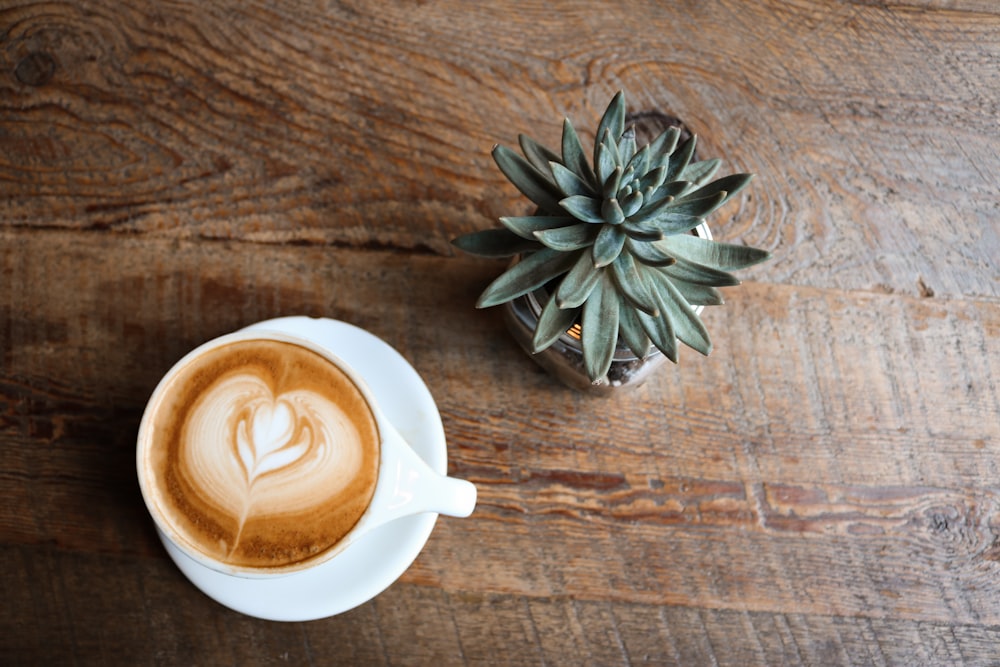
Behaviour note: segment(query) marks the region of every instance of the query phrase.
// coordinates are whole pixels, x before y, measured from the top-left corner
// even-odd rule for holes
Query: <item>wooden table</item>
[[[981,665],[1000,662],[1000,59],[1000,8],[994,0],[683,2],[156,2],[0,0],[0,663],[7,665],[380,664]],[[134,438],[146,398],[163,372],[197,343],[262,319],[297,314],[337,318],[365,328],[395,347],[420,373],[437,401],[448,439],[450,473],[478,484],[480,501],[471,519],[441,519],[416,563],[384,594],[340,616],[302,623],[272,623],[232,612],[192,587],[166,556],[141,501],[134,473]],[[768,248],[775,259],[742,274],[746,283],[705,316],[716,350],[706,359],[691,351],[634,393],[600,400],[561,388],[516,347],[496,310],[476,311],[474,298],[504,265],[459,254],[449,240],[526,207],[489,158],[493,143],[515,145],[518,131],[556,145],[564,115],[589,139],[611,94],[620,88],[636,113],[674,114],[700,136],[702,156],[724,158],[726,170],[758,173],[749,190],[712,220],[716,238]]]

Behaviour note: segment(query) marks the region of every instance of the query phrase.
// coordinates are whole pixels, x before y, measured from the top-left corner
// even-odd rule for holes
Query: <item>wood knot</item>
[[[52,56],[43,52],[31,52],[16,65],[14,72],[16,79],[23,84],[35,87],[43,86],[51,80],[55,72],[56,64]]]

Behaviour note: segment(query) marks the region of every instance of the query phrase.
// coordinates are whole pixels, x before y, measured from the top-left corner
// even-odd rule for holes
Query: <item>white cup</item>
[[[436,513],[456,517],[468,517],[475,507],[477,492],[473,483],[443,475],[431,469],[416,453],[387,419],[371,391],[358,372],[329,349],[309,338],[278,331],[270,331],[254,327],[217,338],[196,348],[175,364],[159,383],[149,400],[139,428],[137,447],[137,467],[139,483],[145,503],[163,538],[197,563],[221,573],[245,578],[270,578],[312,569],[330,561],[369,532],[396,519],[423,513]],[[155,439],[151,434],[155,414],[170,387],[172,379],[196,358],[216,348],[237,342],[254,340],[276,341],[294,344],[317,353],[342,371],[358,389],[369,407],[377,425],[380,441],[379,467],[373,495],[366,509],[350,531],[332,546],[303,562],[271,567],[237,566],[212,557],[196,547],[174,524],[151,480],[152,474],[148,453]]]

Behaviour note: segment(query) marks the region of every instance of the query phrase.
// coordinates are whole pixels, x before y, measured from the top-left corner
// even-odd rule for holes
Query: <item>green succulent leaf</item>
[[[543,308],[538,320],[532,340],[532,349],[534,353],[539,353],[550,346],[574,324],[580,312],[580,308],[563,309],[558,306],[554,298],[550,298]]]
[[[662,203],[666,201],[670,201],[686,192],[693,184],[687,181],[673,181],[664,183],[661,187],[659,187],[647,201],[647,206]]]
[[[535,232],[535,237],[544,245],[549,248],[560,251],[571,251],[591,246],[602,227],[588,223],[579,223],[574,225]]]
[[[618,145],[618,152],[622,162],[629,162],[635,156],[637,147],[634,127],[628,127],[621,135]]]
[[[555,212],[559,210],[559,200],[562,196],[555,184],[541,171],[533,166],[524,158],[508,148],[498,145],[493,150],[492,154],[496,163],[504,175],[529,199],[539,206],[545,212]]]
[[[667,222],[670,218],[678,216],[700,218],[707,214],[699,212],[704,210],[711,211],[713,206],[717,208],[725,196],[722,192],[704,199],[694,199],[679,202],[671,197],[656,199],[662,190],[669,192],[674,183],[663,186],[656,194],[652,203],[648,203],[636,213],[628,218],[630,222],[652,222],[656,223]],[[665,232],[669,234],[688,231],[681,226],[668,225],[663,228]],[[679,224],[684,225],[684,221],[677,220]]]
[[[615,225],[603,225],[600,230],[594,242],[592,249],[594,266],[598,268],[604,267],[610,265],[620,254],[626,239],[626,235],[620,227]]]
[[[657,210],[654,217],[645,220],[637,219],[645,212],[643,211],[627,220],[624,226],[640,230],[658,229],[664,237],[676,234],[682,234],[690,231],[703,222],[703,218],[691,216],[670,210],[665,206],[657,205]]]
[[[565,195],[581,195],[593,197],[597,194],[588,182],[585,181],[573,171],[560,163],[554,161],[549,163],[549,167],[556,183]]]
[[[620,300],[616,291],[603,271],[600,279],[583,306],[581,322],[582,345],[585,370],[593,383],[606,375],[613,359],[618,337]]]
[[[598,223],[602,224],[605,222],[601,211],[602,203],[600,200],[584,195],[575,195],[565,198],[558,202],[561,208],[580,220],[589,223]]]
[[[679,256],[676,263],[666,268],[662,269],[667,275],[696,284],[718,287],[735,286],[741,283],[733,274],[691,261]]]
[[[678,201],[690,199],[699,199],[715,195],[719,193],[725,193],[724,202],[746,187],[753,178],[753,174],[733,174],[721,178],[699,188],[691,191],[683,196],[678,198]]]
[[[563,124],[562,141],[562,163],[588,183],[595,192],[597,187],[596,178],[592,167],[586,157],[579,138],[569,119],[565,119]]]
[[[742,269],[764,261],[770,258],[770,253],[754,247],[718,242],[691,235],[677,235],[665,238],[658,244],[660,249],[667,253],[675,252],[691,261],[704,266],[725,271]]]
[[[640,311],[634,311],[642,329],[654,346],[658,349],[670,360],[676,363],[678,358],[677,349],[677,340],[667,309],[662,309],[656,318]]]
[[[666,170],[663,166],[648,171],[639,178],[639,186],[644,195],[647,199],[657,193],[663,184],[666,176]]]
[[[655,298],[650,292],[645,281],[641,275],[640,270],[631,254],[623,251],[611,265],[613,281],[619,292],[633,307],[654,316],[658,315],[658,309]]]
[[[513,233],[527,240],[536,241],[535,232],[564,227],[580,223],[577,218],[569,216],[506,216],[500,218],[500,222]]]
[[[602,216],[606,222],[612,225],[618,225],[625,221],[626,217],[617,199],[616,198],[605,199],[602,203],[601,210]]]
[[[631,219],[625,221],[621,226],[622,229],[629,238],[639,242],[655,242],[664,239],[664,232],[657,226],[652,223],[637,221]]]
[[[626,166],[626,170],[632,170],[633,173],[643,175],[649,171],[650,159],[650,148],[647,144],[632,156]]]
[[[642,207],[644,203],[644,198],[641,189],[627,194],[621,203],[623,217],[626,218],[638,212]]]
[[[648,199],[645,206],[628,218],[628,223],[643,223],[654,220],[666,207],[670,203],[671,199],[665,199],[658,201],[654,199],[651,203]]]
[[[658,295],[660,307],[667,316],[673,327],[676,338],[706,356],[710,354],[712,347],[708,332],[698,314],[686,300],[667,275],[660,271],[652,272],[655,293]]]
[[[584,303],[597,283],[603,271],[594,268],[590,251],[580,251],[577,255],[571,268],[562,279],[553,298],[559,307],[565,309],[579,307]]]
[[[697,143],[697,135],[692,135],[689,139],[679,146],[674,154],[670,158],[668,165],[667,181],[674,181],[679,180],[681,175],[690,163],[695,151]]]
[[[606,191],[608,181],[612,176],[616,168],[621,166],[621,161],[616,143],[611,136],[610,131],[605,131],[602,139],[598,145],[596,151],[597,159],[595,163],[595,170],[598,182],[602,184]]]
[[[622,187],[629,185],[636,180],[636,172],[634,166],[624,165],[624,166],[621,184]]]
[[[598,152],[606,134],[610,136],[610,140],[614,145],[625,130],[626,103],[623,91],[618,91],[610,102],[601,119],[595,135],[599,143],[595,146],[594,161],[595,166],[600,163]]]
[[[518,254],[538,249],[540,245],[535,239],[527,240],[505,229],[499,228],[478,231],[457,237],[452,242],[455,246],[468,253],[491,258],[511,257]]]
[[[477,308],[483,308],[501,304],[523,295],[540,287],[569,270],[577,258],[577,254],[560,252],[546,248],[525,256],[490,284],[481,295],[477,303]]]
[[[680,178],[693,183],[697,186],[704,185],[718,170],[721,165],[721,160],[716,158],[689,164],[681,173]]]
[[[664,166],[667,164],[666,159],[675,151],[681,134],[679,127],[669,127],[658,135],[649,146],[651,159],[657,161],[657,165]]]
[[[667,253],[660,246],[663,244],[640,241],[630,237],[626,242],[626,251],[632,255],[638,262],[649,266],[662,268],[674,264],[676,261],[675,257]]]
[[[714,287],[692,283],[671,277],[672,283],[683,296],[687,302],[693,306],[712,306],[724,304],[724,300],[720,291]]]
[[[518,137],[519,144],[525,156],[528,160],[538,171],[544,175],[548,169],[549,162],[559,160],[559,156],[555,153],[526,135],[520,134]]]
[[[726,200],[727,194],[724,190],[703,196],[686,196],[678,198],[664,204],[663,209],[667,215],[681,215],[699,218],[703,218],[718,208]]]
[[[650,341],[643,328],[639,316],[638,311],[625,301],[621,300],[619,310],[619,337],[637,357],[642,358],[649,352]]]
[[[624,169],[621,165],[617,165],[612,171],[603,185],[601,193],[604,199],[611,198],[616,196],[621,186]]]

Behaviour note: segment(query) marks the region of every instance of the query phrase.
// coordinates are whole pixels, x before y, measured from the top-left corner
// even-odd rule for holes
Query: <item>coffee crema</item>
[[[318,353],[290,342],[256,339],[228,343],[198,355],[173,374],[158,394],[144,437],[143,473],[152,502],[163,518],[190,547],[216,561],[243,568],[281,568],[301,564],[330,550],[353,528],[370,503],[378,476],[380,441],[376,420],[362,392],[342,370]]]

